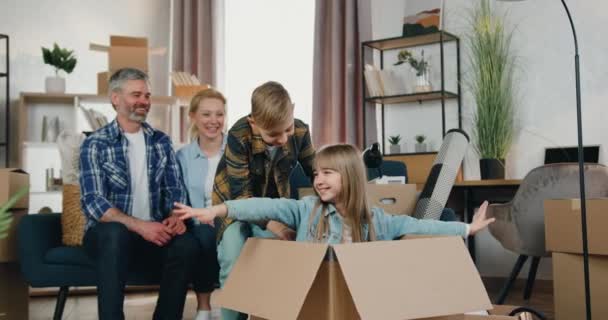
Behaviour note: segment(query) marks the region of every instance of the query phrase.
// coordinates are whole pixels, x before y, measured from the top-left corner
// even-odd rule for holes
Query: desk
[[[455,183],[451,192],[448,207],[454,208],[458,212],[457,204],[461,198],[463,218],[464,222],[471,223],[475,208],[481,205],[485,199],[492,203],[502,203],[510,201],[517,191],[522,180],[514,179],[510,180],[496,179],[490,179],[488,180],[470,180],[460,181]],[[474,237],[470,236],[467,240],[467,245],[473,261],[476,261]]]

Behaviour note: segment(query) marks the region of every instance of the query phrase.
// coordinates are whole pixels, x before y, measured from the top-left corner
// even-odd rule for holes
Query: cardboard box
[[[333,245],[250,238],[245,245],[231,273],[216,300],[220,306],[243,312],[262,319],[417,319],[450,315],[493,308],[480,277],[461,238],[455,237],[435,238],[394,241],[383,241],[349,244]]]
[[[109,82],[110,74],[108,71],[104,71],[106,72],[101,72],[97,74],[97,94],[100,95],[107,95],[108,93]]]
[[[17,232],[19,223],[22,217],[28,214],[28,209],[17,209],[15,210],[11,210],[9,213],[12,217],[11,225],[7,231],[7,237],[0,239],[0,263],[14,262],[18,261],[18,251],[17,240],[18,242]]]
[[[0,263],[0,320],[29,319],[29,287],[25,281],[20,271],[19,264],[15,263]]]
[[[552,256],[553,271],[555,315],[557,320],[580,319],[584,319],[586,315],[584,283],[583,256],[578,254],[561,253],[555,252]],[[604,302],[608,297],[608,257],[604,256],[589,256],[590,282],[592,317],[594,319],[608,319],[608,305]]]
[[[371,183],[367,185],[367,195],[370,206],[375,206],[384,209],[386,213],[401,215],[402,214],[411,215],[414,211],[417,200],[416,184],[373,184]],[[299,188],[298,193],[300,198],[304,196],[315,195],[313,188]]]
[[[29,174],[24,171],[20,169],[12,168],[2,168],[0,171],[0,205],[5,203],[20,189],[25,186],[29,186]],[[18,209],[29,208],[29,192],[19,200],[12,208]]]
[[[110,46],[92,43],[90,45],[90,49],[94,51],[108,52],[108,68],[110,72],[118,70],[127,67],[135,68],[148,72],[148,55],[149,51],[147,38],[134,37],[118,36],[110,36]]]
[[[545,241],[547,251],[554,252],[576,253],[582,254],[581,212],[580,205],[580,199],[561,199],[557,200],[547,200],[544,202],[545,214]],[[587,199],[586,203],[587,213],[588,246],[590,254],[608,255],[608,236],[605,234],[608,229],[608,199]]]
[[[562,199],[560,200],[546,200],[544,204],[545,210],[545,237],[547,250],[552,252],[553,261],[554,295],[556,319],[582,319],[586,316],[585,305],[584,279],[582,247],[580,199]],[[608,237],[606,233],[608,226],[608,199],[588,199],[586,203],[587,207],[587,216],[590,280],[592,318],[597,319],[608,319],[608,304],[603,303],[608,297]]]

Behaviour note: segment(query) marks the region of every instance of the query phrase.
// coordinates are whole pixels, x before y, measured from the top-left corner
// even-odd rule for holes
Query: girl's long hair
[[[344,223],[350,225],[352,232],[352,242],[374,241],[376,237],[372,222],[372,218],[366,195],[366,189],[367,179],[366,170],[362,160],[360,151],[354,146],[347,144],[335,144],[323,147],[316,152],[314,163],[315,170],[328,169],[337,171],[341,176],[342,188],[340,193],[335,201],[342,204],[345,212],[342,211]],[[310,229],[312,226],[312,221],[317,211],[319,211],[320,217],[315,230],[310,230],[316,241],[322,241],[323,237],[327,235],[329,227],[327,219],[324,214],[327,209],[327,203],[323,203],[319,196],[319,202],[314,207],[311,217]],[[368,238],[363,233],[363,226],[368,224]],[[317,210],[322,205],[322,210]]]

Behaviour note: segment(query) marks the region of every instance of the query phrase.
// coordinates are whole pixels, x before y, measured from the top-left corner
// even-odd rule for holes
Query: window
[[[312,113],[312,93],[314,22],[314,1],[256,0],[227,0],[225,4],[225,91],[228,102],[227,114],[229,127],[240,118],[248,114],[251,109],[250,100],[252,91],[262,83],[271,80],[281,83],[289,92],[292,100],[295,104],[295,117],[311,125]]]

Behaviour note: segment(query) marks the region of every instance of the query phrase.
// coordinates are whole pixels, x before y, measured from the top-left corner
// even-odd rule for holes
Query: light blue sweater
[[[249,222],[268,220],[277,220],[297,231],[296,241],[314,241],[314,236],[309,229],[316,230],[316,224],[318,223],[323,206],[319,206],[312,223],[314,227],[309,228],[310,215],[319,198],[312,196],[300,200],[286,199],[255,198],[226,201],[225,204],[228,209],[228,218]],[[466,223],[456,222],[445,222],[433,220],[419,220],[406,215],[393,215],[385,213],[383,209],[375,207],[371,209],[373,224],[377,240],[392,240],[405,235],[448,235],[465,237],[468,231]],[[329,225],[329,237],[325,242],[332,244],[342,243],[342,220],[333,205],[329,204],[324,215],[328,215]],[[368,226],[364,224],[364,235],[367,239]]]

